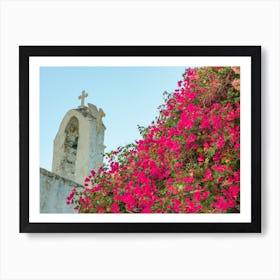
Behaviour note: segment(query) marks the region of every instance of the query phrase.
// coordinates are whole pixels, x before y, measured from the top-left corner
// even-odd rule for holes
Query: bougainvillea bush
[[[240,67],[202,67],[186,69],[182,80],[178,82],[178,88],[172,93],[165,93],[165,102],[160,108],[159,116],[147,128],[139,127],[142,139],[119,149],[106,154],[106,163],[96,172],[92,171],[90,175],[85,180],[85,189],[79,192],[74,189],[68,198],[67,203],[72,204],[79,213],[233,213],[240,212]]]

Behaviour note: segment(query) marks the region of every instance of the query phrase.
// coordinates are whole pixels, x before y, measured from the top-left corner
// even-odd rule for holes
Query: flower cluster
[[[142,139],[106,155],[106,163],[95,174],[94,170],[85,180],[85,189],[79,193],[75,190],[69,195],[67,203],[74,204],[75,209],[82,213],[234,213],[240,211],[240,84],[240,67],[203,67],[186,69],[182,80],[178,82],[178,88],[172,93],[165,93],[165,103],[161,106],[158,118],[147,128],[139,128]]]

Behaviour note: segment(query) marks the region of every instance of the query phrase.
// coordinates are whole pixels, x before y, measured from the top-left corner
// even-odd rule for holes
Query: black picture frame
[[[261,232],[261,46],[19,46],[19,94],[20,108],[19,112],[20,120],[20,233],[81,233],[85,232],[100,233],[210,233],[238,233],[245,232],[257,233]],[[34,223],[29,221],[29,194],[30,190],[29,181],[29,152],[32,147],[29,147],[29,98],[29,81],[30,77],[29,72],[29,58],[35,56],[103,56],[107,57],[114,56],[203,56],[246,56],[251,58],[251,168],[251,222],[239,223],[146,223],[59,223],[55,222],[51,223]]]

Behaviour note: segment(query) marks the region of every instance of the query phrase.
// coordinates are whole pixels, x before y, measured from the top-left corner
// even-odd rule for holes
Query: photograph
[[[187,65],[183,67],[40,67],[40,209],[41,213],[139,213],[240,213],[240,66],[217,67],[213,66],[197,67]]]
[[[150,46],[132,47],[126,46],[106,47],[20,46],[21,157],[21,224],[23,229],[28,225],[29,230],[63,231],[146,232],[201,232],[210,231],[235,232],[260,231],[260,182],[257,177],[260,166],[260,47],[256,46],[172,46],[164,47]],[[31,175],[26,178],[24,168]]]

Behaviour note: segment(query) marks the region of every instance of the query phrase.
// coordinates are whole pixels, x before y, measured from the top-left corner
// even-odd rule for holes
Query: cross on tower
[[[80,99],[81,99],[81,106],[80,104],[79,108],[84,108],[85,107],[84,102],[85,98],[88,97],[88,93],[84,90],[83,89],[82,94],[77,98]]]

